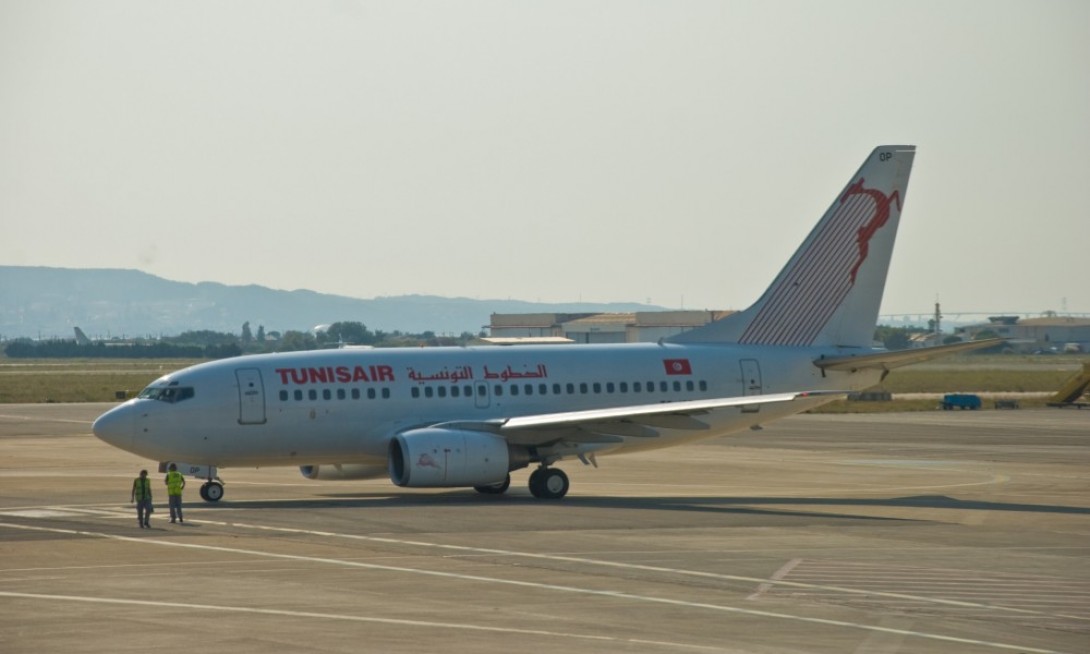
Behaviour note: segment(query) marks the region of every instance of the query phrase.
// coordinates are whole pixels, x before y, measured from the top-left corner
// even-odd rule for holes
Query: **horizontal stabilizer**
[[[852,356],[828,357],[815,360],[813,364],[825,370],[853,372],[859,370],[873,369],[888,370],[959,352],[965,352],[994,346],[1004,341],[1001,337],[939,346],[895,351],[886,351]]]

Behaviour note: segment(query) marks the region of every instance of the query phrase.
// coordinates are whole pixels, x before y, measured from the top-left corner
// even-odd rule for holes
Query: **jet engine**
[[[403,487],[448,487],[489,485],[504,481],[510,471],[525,467],[530,463],[530,454],[526,448],[512,445],[498,436],[483,432],[434,428],[422,428],[398,434],[390,441],[388,462],[390,478],[396,484]]]
[[[380,478],[386,473],[386,466],[379,464],[363,464],[349,463],[347,464],[314,465],[300,466],[300,472],[306,478],[312,480],[335,480],[368,479]]]

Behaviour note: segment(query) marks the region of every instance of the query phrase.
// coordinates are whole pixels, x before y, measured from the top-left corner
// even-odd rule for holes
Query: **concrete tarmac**
[[[471,490],[402,490],[386,481],[310,482],[293,469],[223,469],[227,496],[217,505],[199,500],[196,479],[186,491],[185,524],[169,524],[161,478],[152,463],[112,448],[90,435],[90,421],[111,405],[0,405],[0,651],[8,654],[206,650],[233,652],[630,652],[863,653],[1090,652],[1090,410],[1040,410],[798,416],[746,434],[655,452],[600,459],[597,469],[566,461],[573,488],[564,501],[535,501],[525,487],[527,471],[518,471],[506,496],[482,496]],[[150,470],[158,492],[151,530],[139,530],[129,498],[131,481],[142,467]]]

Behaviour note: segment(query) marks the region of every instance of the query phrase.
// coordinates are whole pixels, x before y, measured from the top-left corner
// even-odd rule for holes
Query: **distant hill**
[[[0,266],[0,337],[71,338],[76,325],[92,338],[103,337],[175,335],[185,331],[200,330],[239,333],[243,323],[249,321],[254,332],[262,324],[266,331],[311,330],[314,326],[339,321],[360,321],[372,330],[446,334],[476,333],[489,323],[491,313],[552,313],[656,311],[663,307],[633,303],[539,303],[509,300],[481,300],[414,295],[360,299],[301,290],[283,291],[255,285],[233,286],[210,282],[196,284],[175,282],[132,269],[75,269],[40,267]]]

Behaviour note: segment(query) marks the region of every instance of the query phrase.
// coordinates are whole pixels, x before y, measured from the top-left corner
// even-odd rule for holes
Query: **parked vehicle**
[[[974,394],[946,394],[943,399],[942,406],[943,410],[962,409],[977,410],[981,408],[982,402],[979,396]]]

